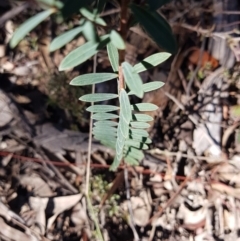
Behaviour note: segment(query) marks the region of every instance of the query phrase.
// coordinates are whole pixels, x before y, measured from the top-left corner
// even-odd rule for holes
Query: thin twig
[[[161,215],[173,202],[181,192],[186,185],[189,180],[191,180],[192,176],[195,172],[197,165],[195,164],[191,170],[189,175],[181,184],[179,188],[176,192],[168,201],[164,207],[160,207],[158,212],[149,220],[149,224],[150,224],[157,218],[161,216]]]

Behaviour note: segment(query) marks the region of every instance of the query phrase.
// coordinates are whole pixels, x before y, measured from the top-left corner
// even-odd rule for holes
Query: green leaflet
[[[144,28],[157,44],[168,52],[172,53],[176,53],[177,49],[177,46],[176,41],[172,33],[171,29],[169,25],[163,17],[157,13],[153,11],[151,11],[145,8],[140,7],[134,4],[131,4],[131,9],[134,14],[134,15],[137,20]]]
[[[140,149],[147,150],[148,148],[149,147],[145,144],[138,141],[131,139],[129,139],[125,141],[125,145],[127,146],[134,147],[138,149]]]
[[[141,103],[137,104],[131,105],[131,109],[137,111],[154,111],[158,109],[158,106],[155,105],[151,103]]]
[[[142,137],[148,137],[149,135],[147,131],[142,129],[136,129],[130,128],[129,131],[130,136],[131,135],[135,134],[136,135],[140,135]]]
[[[135,164],[135,166],[139,165],[139,161],[132,157],[128,155],[129,156],[127,156],[124,158],[127,164],[128,163],[130,165],[134,166]]]
[[[152,142],[150,138],[139,136],[141,135],[130,135],[129,138],[131,140],[135,140],[139,142],[147,144],[151,144]]]
[[[142,114],[133,114],[132,116],[132,120],[135,121],[146,122],[154,120],[153,119],[150,115]]]
[[[125,90],[121,88],[119,96],[120,108],[120,112],[122,117],[126,123],[128,125],[131,119],[131,113],[132,115],[131,107],[130,103],[129,98]]]
[[[90,41],[82,45],[69,53],[62,61],[59,67],[59,69],[60,71],[72,68],[82,63],[93,56],[94,55],[102,48],[107,44],[109,35],[106,35],[100,38],[101,39],[100,43],[97,43],[93,41]]]
[[[83,96],[79,98],[79,100],[87,102],[95,102],[104,101],[116,98],[119,96],[116,94],[100,93],[96,93],[94,94],[88,94]]]
[[[92,119],[99,120],[105,120],[119,118],[119,116],[114,114],[108,113],[95,113],[97,114],[93,114],[91,117]],[[106,129],[105,131],[107,131]]]
[[[51,43],[49,48],[50,52],[54,51],[64,46],[72,40],[79,34],[82,32],[83,28],[82,26],[79,26],[64,33],[55,38]]]
[[[104,134],[100,132],[96,131],[96,134],[94,134],[94,138],[97,140],[101,141],[101,142],[105,141],[103,142],[109,142],[114,143],[114,146],[116,143],[116,137],[115,133],[110,134],[112,135],[107,135],[105,132]],[[115,146],[114,147],[115,150]]]
[[[143,90],[143,84],[141,79],[139,75],[134,71],[132,66],[128,63],[127,62],[123,62],[122,65],[124,78],[126,83],[131,91],[137,96],[140,98],[142,98],[144,93]]]
[[[111,127],[109,127],[105,129],[100,126],[95,126],[93,129],[93,134],[104,135],[104,134],[113,135],[115,136],[117,133],[117,128]]]
[[[94,123],[94,126],[108,127],[109,126],[117,126],[118,124],[118,123],[114,121],[110,121],[106,120],[104,121],[98,121]]]
[[[168,59],[171,55],[170,53],[163,52],[161,53],[157,53],[150,56],[146,58],[139,63],[134,66],[133,69],[138,73],[149,69],[153,67],[158,65]]]
[[[102,144],[110,148],[115,150],[115,147],[116,141],[105,140],[100,142],[102,143]]]
[[[144,158],[144,155],[142,150],[137,149],[133,147],[127,147],[129,148],[125,148],[124,150],[124,154],[125,158],[127,156],[131,156],[131,157],[136,159],[140,161]]]
[[[108,55],[112,68],[114,72],[118,72],[119,64],[119,56],[117,48],[111,43],[108,43],[107,45],[107,49]]]
[[[149,124],[145,122],[130,122],[130,125],[134,128],[140,128],[145,129],[150,127],[150,124]]]
[[[114,73],[93,73],[89,74],[86,74],[75,77],[70,83],[70,85],[78,86],[82,86],[95,84],[104,82],[118,77],[118,75]]]
[[[96,131],[98,132],[99,131],[103,133],[107,133],[105,132],[110,133],[117,133],[117,128],[113,127],[109,127],[106,129],[104,129],[100,126],[95,127],[93,128],[93,132]]]
[[[83,34],[85,38],[87,41],[91,41],[95,43],[98,42],[98,37],[96,29],[94,25],[91,21],[85,21],[84,25],[83,26]]]
[[[100,25],[105,26],[106,26],[106,22],[101,18],[98,16],[94,14],[86,8],[84,7],[83,6],[80,10],[80,12],[83,16],[91,21],[92,21]]]
[[[148,92],[161,88],[163,86],[164,86],[165,83],[160,81],[154,81],[147,83],[143,84],[142,88],[143,88],[144,93]],[[131,91],[127,94],[129,95],[133,95],[134,93],[135,92]]]
[[[122,38],[118,32],[114,30],[111,30],[110,36],[111,42],[116,48],[121,50],[125,49],[125,44]]]
[[[119,107],[118,106],[108,105],[93,105],[89,107],[86,110],[90,112],[109,112],[114,111],[119,109]]]
[[[160,81],[154,81],[147,83],[143,84],[143,88],[144,92],[149,92],[160,88],[165,85],[165,83]]]
[[[10,41],[10,46],[11,48],[15,48],[20,41],[33,29],[40,23],[56,11],[54,8],[53,8],[46,10],[39,13],[25,21],[14,33],[14,34],[11,40]]]

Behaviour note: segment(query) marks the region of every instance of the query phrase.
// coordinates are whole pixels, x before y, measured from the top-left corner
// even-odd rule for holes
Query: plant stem
[[[121,14],[120,19],[121,17],[120,28],[120,34],[125,43],[126,41],[127,35],[127,31],[128,15],[127,17],[128,10],[128,6],[129,0],[121,0]],[[124,89],[125,89],[124,77],[123,76],[122,70],[121,63],[124,62],[125,58],[125,50],[120,50],[119,53],[119,59],[120,63],[119,70],[119,90]]]

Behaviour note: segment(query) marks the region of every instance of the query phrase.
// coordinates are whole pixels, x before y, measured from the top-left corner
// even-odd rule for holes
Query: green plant
[[[96,200],[99,202],[101,201],[109,190],[111,186],[109,184],[106,180],[106,177],[103,175],[97,175],[93,176],[90,182],[91,182],[91,189],[90,196],[91,200]],[[120,198],[121,197],[117,194],[113,194],[108,200],[106,200],[105,210],[108,216],[118,215],[119,214],[119,210],[118,201]]]
[[[82,14],[78,26],[55,38],[50,45],[50,51],[54,51],[64,46],[80,34],[84,35],[86,42],[72,51],[64,58],[59,67],[60,71],[71,69],[81,64],[96,54],[102,49],[107,48],[108,57],[114,73],[94,73],[81,75],[73,79],[69,84],[77,86],[93,85],[107,81],[117,79],[117,94],[109,93],[94,93],[85,95],[80,98],[81,101],[90,102],[98,102],[118,98],[119,102],[119,106],[96,104],[87,108],[87,111],[92,112],[92,119],[97,121],[94,123],[93,134],[95,138],[105,145],[115,149],[116,154],[110,170],[116,170],[122,160],[131,165],[137,165],[144,156],[142,150],[148,149],[148,144],[152,143],[148,137],[148,133],[145,129],[149,127],[148,121],[152,121],[152,117],[141,112],[156,110],[159,107],[150,103],[139,103],[132,106],[129,99],[132,94],[142,99],[145,92],[153,91],[163,86],[163,82],[155,81],[144,84],[140,78],[139,73],[158,65],[170,57],[171,53],[176,53],[177,46],[170,27],[167,21],[155,10],[169,1],[163,0],[156,1],[148,0],[144,1],[140,4],[133,3],[138,1],[122,0],[120,4],[121,9],[120,16],[120,31],[118,32],[111,27],[107,27],[105,20],[99,16],[104,9],[107,0],[91,1],[76,1],[68,0],[64,1],[50,0],[37,0],[45,10],[30,18],[17,29],[10,43],[10,47],[15,47],[24,36],[41,22],[51,15],[56,14],[64,18],[78,11]],[[154,54],[146,58],[134,66],[124,61],[125,50],[125,43],[128,29],[132,23],[140,24],[155,42],[163,49],[168,51]],[[118,119],[118,121],[113,121],[113,119]],[[128,16],[131,11],[131,17]]]

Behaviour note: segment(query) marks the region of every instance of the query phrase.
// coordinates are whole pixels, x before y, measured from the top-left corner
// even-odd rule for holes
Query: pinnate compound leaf
[[[158,109],[158,106],[155,105],[151,103],[141,103],[137,104],[131,105],[131,109],[137,111],[154,111]]]
[[[111,30],[110,36],[111,42],[116,48],[121,50],[125,49],[125,44],[121,36],[117,31],[113,30]]]
[[[114,111],[119,109],[119,107],[118,106],[110,105],[93,105],[89,107],[86,110],[90,112],[109,112]]]
[[[14,34],[11,40],[10,41],[10,46],[11,48],[15,48],[20,41],[33,29],[38,25],[44,20],[56,11],[54,8],[52,8],[47,10],[46,10],[39,13],[25,21],[14,33]]]
[[[169,25],[163,17],[157,13],[146,8],[141,7],[134,4],[131,4],[131,9],[134,14],[134,15],[137,20],[144,28],[157,44],[168,52],[172,53],[176,53],[177,49],[177,46],[176,41],[172,33],[171,29]]]
[[[108,55],[112,68],[114,72],[118,72],[119,64],[119,54],[117,49],[111,42],[107,44],[107,49]]]
[[[101,18],[97,15],[92,13],[94,12],[90,11],[85,7],[82,7],[80,10],[80,12],[83,16],[91,21],[103,26],[106,26],[106,22]]]
[[[102,37],[100,43],[97,43],[93,41],[90,41],[82,45],[69,53],[62,61],[59,67],[59,69],[60,71],[72,68],[82,63],[93,56],[94,55],[102,48],[108,43],[108,35],[106,35]]]
[[[150,127],[150,124],[149,124],[145,122],[130,122],[131,127],[136,128],[140,128],[145,129]]]
[[[144,114],[133,114],[132,116],[132,120],[135,121],[145,122],[152,121],[153,120],[152,116]]]
[[[114,121],[110,121],[106,120],[104,121],[98,121],[94,123],[94,126],[108,127],[109,126],[117,126],[118,124],[118,123]]]
[[[51,43],[49,48],[50,52],[54,51],[64,46],[72,40],[79,34],[83,31],[83,27],[81,26],[79,26],[64,33],[55,38]]]
[[[171,55],[170,53],[163,52],[161,53],[157,53],[150,56],[146,58],[139,63],[137,64],[133,67],[136,72],[139,73],[143,71],[147,70],[153,67],[158,65],[168,59]]]
[[[79,98],[79,100],[87,102],[95,102],[104,101],[116,98],[119,96],[117,94],[101,93],[96,93],[94,94],[87,94]]]
[[[120,116],[114,114],[108,113],[95,113],[97,114],[93,114],[91,118],[97,120],[105,120],[117,118]]]
[[[139,75],[134,71],[132,66],[128,63],[127,62],[123,62],[122,65],[124,78],[129,88],[134,94],[140,98],[142,98],[144,93],[143,90],[143,84],[141,79]]]
[[[78,86],[82,86],[95,84],[104,82],[118,77],[118,75],[114,73],[93,73],[89,74],[86,74],[75,77],[70,83],[70,85]]]
[[[127,124],[129,124],[129,123],[131,119],[131,113],[132,115],[131,107],[130,103],[129,98],[125,90],[123,89],[121,89],[120,92],[119,100],[120,104],[120,112],[122,117]]]

